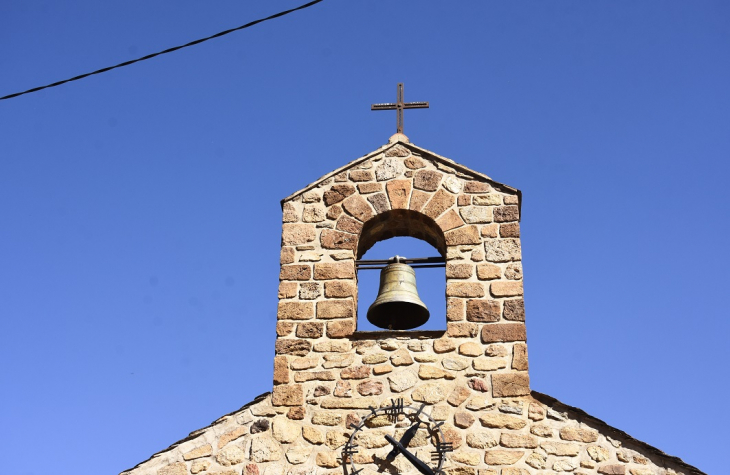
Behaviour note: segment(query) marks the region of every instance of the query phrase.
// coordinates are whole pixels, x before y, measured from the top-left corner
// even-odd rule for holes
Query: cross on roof
[[[411,102],[407,103],[403,102],[403,83],[398,83],[397,90],[397,103],[384,103],[371,105],[371,110],[397,110],[397,133],[403,134],[403,110],[413,108],[429,108],[429,102]]]

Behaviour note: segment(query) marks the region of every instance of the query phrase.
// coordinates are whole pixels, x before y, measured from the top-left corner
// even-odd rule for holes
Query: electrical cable
[[[226,35],[236,31],[251,27],[259,23],[277,18],[299,10],[307,8],[324,0],[314,0],[293,9],[280,12],[270,16],[247,23],[238,27],[226,30],[204,38],[198,39],[188,43],[170,48],[132,60],[123,62],[116,65],[104,68],[67,79],[24,91],[0,97],[0,100],[5,100],[45,89],[55,87],[70,82],[79,80],[94,75],[103,73],[114,69],[119,68],[143,61],[165,54],[202,43],[206,41]]]

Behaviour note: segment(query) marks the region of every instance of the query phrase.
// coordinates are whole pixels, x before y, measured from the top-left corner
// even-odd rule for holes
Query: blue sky
[[[13,474],[119,473],[271,388],[281,214],[279,200],[332,170],[383,145],[395,130],[395,113],[369,112],[370,103],[394,101],[397,82],[405,82],[405,100],[431,102],[430,110],[406,111],[405,132],[413,142],[523,191],[522,239],[532,388],[579,408],[709,473],[722,473],[728,417],[728,317],[730,198],[726,183],[730,164],[730,5],[726,2],[530,1],[326,1],[314,7],[198,46],[64,86],[0,102],[0,358],[2,472]],[[0,2],[0,96],[58,80],[193,40],[298,5],[295,1],[60,2],[30,1]],[[435,294],[424,276],[423,294]]]

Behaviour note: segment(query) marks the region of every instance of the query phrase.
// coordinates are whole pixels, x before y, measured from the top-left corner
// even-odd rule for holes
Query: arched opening
[[[386,260],[397,255],[408,258],[445,257],[445,241],[443,233],[434,220],[420,213],[408,210],[393,210],[381,214],[366,223],[363,228],[358,243],[357,256],[358,260]],[[446,330],[446,303],[445,290],[446,280],[444,267],[418,267],[414,265],[418,294],[422,302],[426,304],[430,313],[429,321],[414,329],[421,330]],[[366,316],[369,308],[378,295],[381,270],[367,269],[363,266],[357,271],[358,294],[357,331],[380,331],[384,330],[369,322]]]

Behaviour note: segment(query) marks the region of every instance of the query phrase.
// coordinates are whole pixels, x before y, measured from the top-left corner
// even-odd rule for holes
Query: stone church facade
[[[533,475],[566,472],[575,474],[636,475],[702,474],[699,470],[579,410],[530,389],[524,312],[519,221],[521,192],[410,143],[403,134],[395,134],[387,145],[338,169],[283,200],[283,229],[273,390],[122,473],[128,475],[325,475],[421,473],[425,475]],[[428,241],[446,260],[446,331],[356,331],[358,287],[355,261],[377,242],[395,236],[409,236]],[[413,412],[397,412],[398,404],[419,409],[432,423],[412,421]],[[408,450],[398,453],[386,436],[401,440]]]

